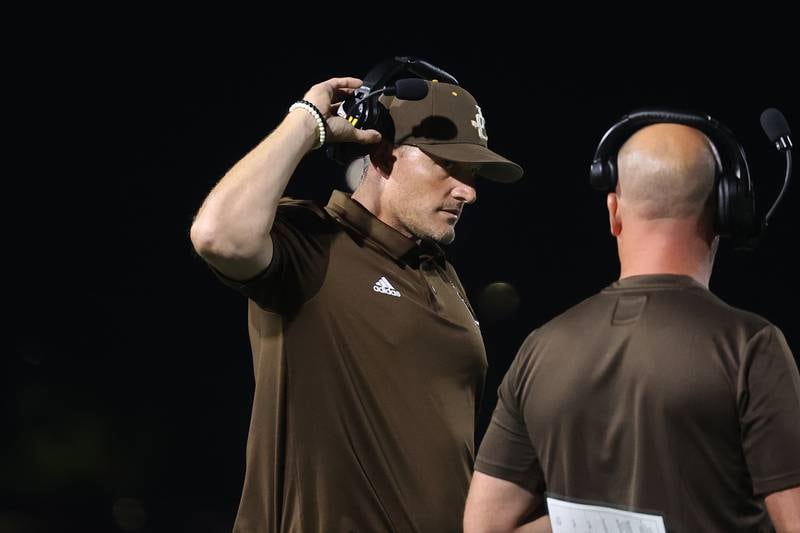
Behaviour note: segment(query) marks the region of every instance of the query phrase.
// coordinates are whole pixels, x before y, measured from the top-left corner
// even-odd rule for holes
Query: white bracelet
[[[318,133],[318,141],[312,148],[312,150],[316,150],[324,145],[326,138],[326,123],[324,117],[317,107],[312,104],[312,103],[305,100],[298,100],[289,107],[289,112],[299,108],[304,109],[312,115],[317,123]]]

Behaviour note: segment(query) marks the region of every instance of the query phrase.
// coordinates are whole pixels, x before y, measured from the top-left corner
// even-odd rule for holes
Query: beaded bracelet
[[[311,114],[317,123],[318,131],[318,141],[312,148],[312,150],[316,150],[324,145],[327,131],[325,118],[316,106],[307,100],[298,100],[289,107],[290,112],[295,109],[302,108]]]

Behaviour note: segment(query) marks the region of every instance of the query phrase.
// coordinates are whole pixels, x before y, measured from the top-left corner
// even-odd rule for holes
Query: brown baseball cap
[[[434,81],[426,81],[428,88],[427,96],[420,100],[405,100],[390,96],[382,96],[378,99],[388,111],[393,124],[394,144],[415,145],[428,155],[455,162],[480,164],[478,175],[499,182],[512,182],[520,179],[524,171],[519,165],[488,149],[487,143],[486,122],[481,109],[472,95],[460,86]]]

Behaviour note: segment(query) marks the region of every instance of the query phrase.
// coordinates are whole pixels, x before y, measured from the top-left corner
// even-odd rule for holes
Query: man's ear
[[[387,178],[392,171],[396,158],[393,153],[394,144],[386,141],[382,141],[374,146],[373,150],[370,153],[370,160],[382,177]]]
[[[618,196],[614,191],[607,194],[607,206],[609,217],[610,232],[614,237],[618,237],[622,229],[622,223],[619,211],[619,201]]]

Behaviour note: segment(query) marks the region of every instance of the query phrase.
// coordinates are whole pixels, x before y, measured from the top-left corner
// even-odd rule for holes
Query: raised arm
[[[193,222],[190,234],[193,245],[198,254],[222,274],[234,280],[242,280],[253,277],[268,267],[272,259],[273,247],[270,233],[280,198],[301,159],[319,142],[318,126],[313,114],[302,108],[297,108],[287,114],[278,127],[227,172],[208,195]],[[303,98],[319,109],[326,119],[327,134],[326,143],[347,142],[375,143],[381,140],[378,131],[354,129],[345,119],[335,115],[335,105],[361,85],[361,80],[349,77],[330,79],[312,86]]]

